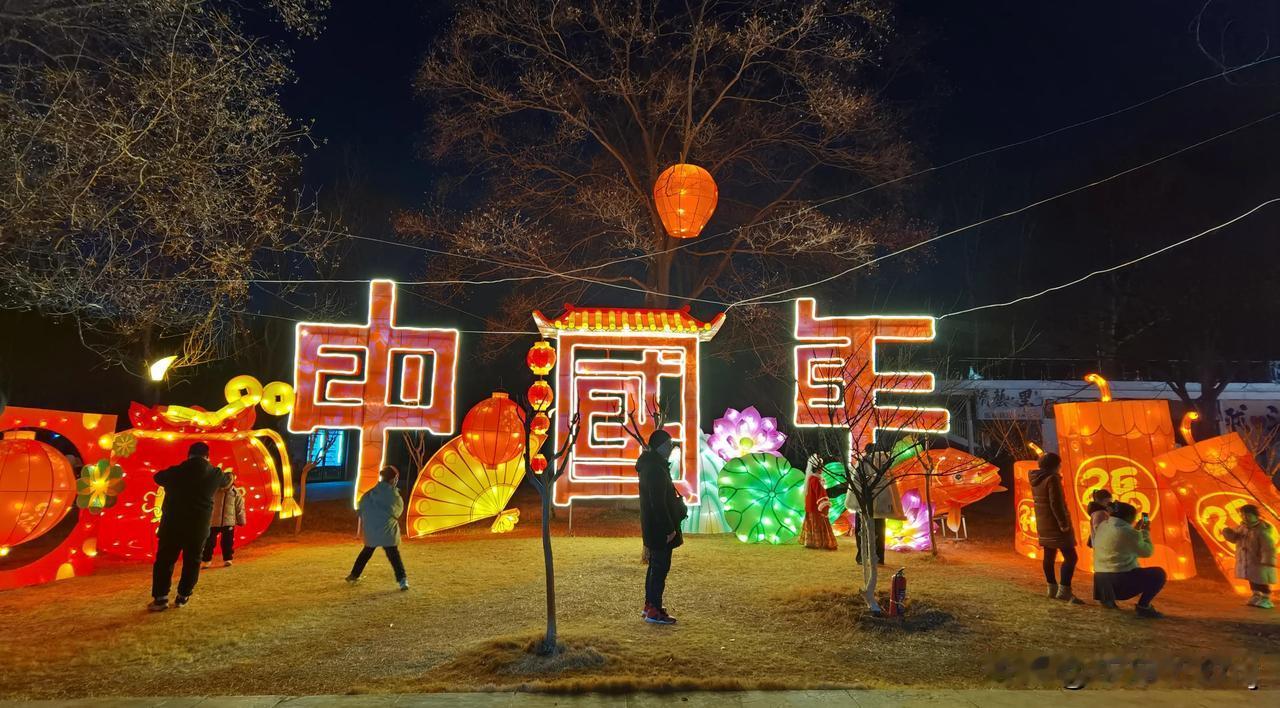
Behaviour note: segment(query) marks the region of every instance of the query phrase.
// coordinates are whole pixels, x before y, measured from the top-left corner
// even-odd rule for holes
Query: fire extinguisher
[[[905,575],[905,567],[897,571],[892,577],[890,590],[889,605],[889,616],[902,616],[905,611],[905,604],[907,596],[907,583]]]

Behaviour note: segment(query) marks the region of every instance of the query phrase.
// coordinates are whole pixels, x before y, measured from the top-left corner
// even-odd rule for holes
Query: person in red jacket
[[[829,517],[831,503],[824,484],[821,458],[816,454],[810,456],[806,467],[805,498],[805,515],[800,535],[799,541],[808,548],[828,550],[838,550],[838,544]]]

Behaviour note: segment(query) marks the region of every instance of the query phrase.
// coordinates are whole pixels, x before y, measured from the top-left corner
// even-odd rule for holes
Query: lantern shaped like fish
[[[710,173],[696,165],[681,163],[670,166],[661,173],[655,183],[654,190],[655,207],[666,231],[672,238],[693,238],[698,236],[713,214],[718,200],[718,188]]]

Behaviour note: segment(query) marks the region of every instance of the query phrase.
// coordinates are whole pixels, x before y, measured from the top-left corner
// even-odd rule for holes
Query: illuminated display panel
[[[674,411],[672,401],[664,401],[664,389],[678,398],[679,414],[662,425],[680,445],[676,486],[689,505],[699,505],[699,345],[715,336],[723,322],[723,314],[704,324],[688,314],[688,309],[674,310],[579,308],[567,305],[564,314],[553,320],[536,311],[533,317],[544,337],[557,339],[555,410],[557,441],[566,437],[572,415],[580,413],[582,432],[575,445],[568,470],[555,486],[554,504],[567,507],[575,499],[604,498],[633,498],[639,495],[634,465],[643,448],[623,428],[632,415],[646,437],[654,428],[650,410]]]
[[[1224,541],[1223,530],[1237,527],[1241,521],[1239,508],[1247,504],[1258,506],[1261,518],[1276,528],[1280,528],[1280,497],[1266,472],[1260,467],[1243,439],[1236,432],[1188,445],[1156,457],[1156,467],[1162,478],[1167,479],[1193,526],[1201,535],[1220,570],[1240,595],[1250,595],[1249,582],[1235,577],[1235,544]]]
[[[1085,543],[1091,530],[1087,510],[1093,489],[1108,488],[1117,500],[1133,505],[1139,514],[1148,513],[1151,521],[1151,539],[1156,551],[1152,557],[1140,560],[1140,565],[1163,567],[1172,580],[1194,577],[1196,571],[1184,511],[1167,479],[1157,473],[1156,458],[1174,449],[1173,427],[1167,400],[1125,400],[1077,402],[1058,404],[1054,407],[1064,488],[1083,567],[1092,568],[1092,550]]]
[[[846,427],[839,416],[822,415],[834,408],[855,411],[865,410],[868,395],[875,408],[866,415],[848,415],[850,445],[862,449],[876,439],[877,431],[910,432],[943,434],[949,431],[950,417],[946,408],[878,405],[879,393],[924,394],[934,391],[935,379],[931,372],[882,372],[877,370],[877,345],[881,342],[928,343],[935,338],[935,319],[927,316],[816,316],[816,300],[800,297],[796,300],[794,338],[798,343],[794,348],[795,391],[793,423],[799,427]]]
[[[396,284],[388,280],[375,280],[370,283],[369,317],[364,325],[299,322],[296,327],[294,382],[297,398],[289,423],[291,433],[309,433],[321,428],[357,429],[361,435],[353,501],[378,482],[377,473],[385,463],[387,430],[425,430],[441,436],[454,433],[454,392],[459,332],[455,329],[403,327],[396,322]]]

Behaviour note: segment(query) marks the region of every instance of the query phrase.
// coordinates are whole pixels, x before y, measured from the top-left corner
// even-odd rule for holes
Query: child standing
[[[1229,528],[1223,531],[1224,539],[1236,545],[1236,576],[1249,582],[1253,595],[1247,605],[1270,610],[1274,605],[1270,598],[1270,585],[1276,582],[1276,542],[1273,527],[1260,518],[1259,511],[1255,505],[1250,504],[1240,507],[1242,523],[1234,529]]]
[[[215,547],[220,543],[221,553],[224,567],[230,567],[233,562],[235,528],[246,524],[245,508],[243,494],[234,485],[235,477],[234,473],[228,473],[226,482],[213,493],[213,509],[210,521],[210,530],[204,546],[202,557],[202,568],[211,568]]]
[[[1090,520],[1090,536],[1087,544],[1091,549],[1093,545],[1092,537],[1102,523],[1110,518],[1112,505],[1114,501],[1112,493],[1104,488],[1094,489],[1091,495],[1091,500],[1086,510]]]
[[[831,550],[837,550],[838,546],[829,517],[831,503],[823,481],[823,475],[821,459],[818,455],[811,455],[806,468],[805,515],[799,541],[808,548]]]
[[[399,587],[403,592],[409,589],[407,577],[398,548],[399,536],[399,518],[403,511],[404,504],[397,487],[399,472],[395,466],[388,466],[379,471],[380,482],[364,494],[358,502],[357,510],[361,520],[364,547],[358,555],[347,580],[350,584],[357,582],[376,548],[382,547],[393,569]]]

